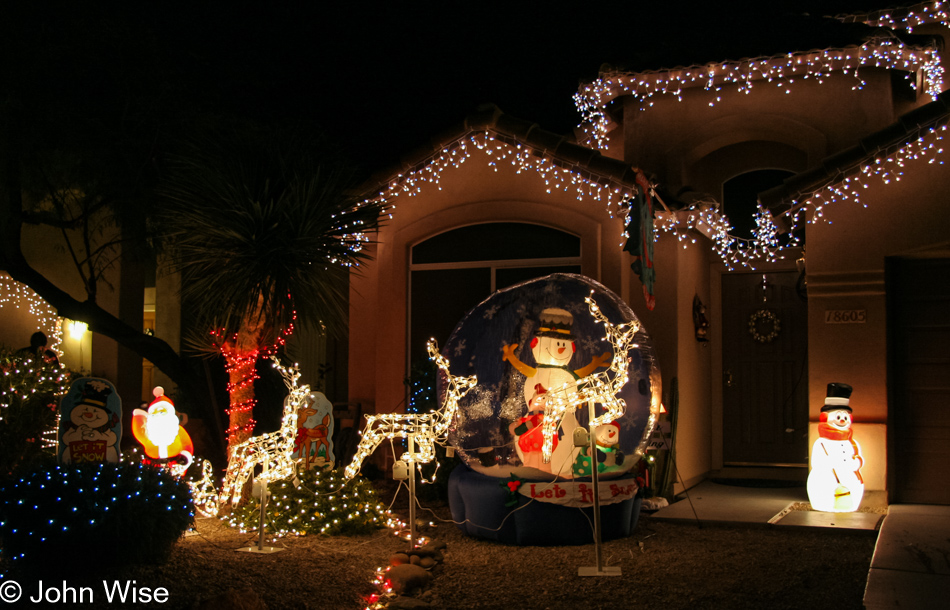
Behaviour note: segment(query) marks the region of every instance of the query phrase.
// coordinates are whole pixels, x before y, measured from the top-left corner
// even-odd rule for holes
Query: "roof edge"
[[[922,131],[950,122],[950,89],[938,95],[937,99],[904,114],[894,123],[862,139],[855,145],[826,158],[817,166],[788,178],[780,185],[759,194],[759,202],[764,208],[774,211],[782,211],[803,197],[810,196],[822,188],[840,181],[847,177],[847,172],[869,160],[882,151],[911,143]]]
[[[514,117],[505,113],[494,104],[482,104],[459,124],[438,133],[425,144],[411,151],[398,162],[373,173],[371,177],[355,190],[363,198],[371,198],[404,176],[422,167],[449,147],[474,133],[489,132],[505,143],[524,146],[537,156],[548,157],[554,165],[575,169],[589,175],[595,181],[608,180],[628,187],[632,190],[636,189],[636,172],[628,163],[603,155],[600,151],[576,143],[571,136],[560,135],[543,129],[536,123]]]

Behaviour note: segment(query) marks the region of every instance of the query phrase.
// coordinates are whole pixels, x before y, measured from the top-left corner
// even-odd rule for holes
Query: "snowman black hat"
[[[546,308],[540,313],[539,318],[540,325],[536,333],[536,337],[547,337],[560,338],[568,340],[574,340],[574,335],[572,334],[573,318],[572,314],[564,309],[556,308]]]
[[[84,385],[82,389],[79,401],[75,406],[85,405],[89,405],[111,412],[111,410],[108,405],[108,397],[113,393],[111,388],[107,385],[93,380]]]
[[[849,405],[852,386],[842,383],[836,382],[828,383],[825,402],[821,410],[822,413],[834,410],[845,410],[853,412]]]

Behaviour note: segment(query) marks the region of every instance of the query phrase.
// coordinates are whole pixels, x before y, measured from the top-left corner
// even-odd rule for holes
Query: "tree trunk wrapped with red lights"
[[[252,435],[256,421],[253,418],[253,409],[256,402],[253,382],[258,378],[256,370],[256,363],[259,353],[257,348],[249,351],[239,350],[228,343],[222,350],[229,379],[227,388],[229,395],[229,406],[226,412],[229,417],[229,426],[226,432],[228,445],[228,458],[235,445],[245,441]]]

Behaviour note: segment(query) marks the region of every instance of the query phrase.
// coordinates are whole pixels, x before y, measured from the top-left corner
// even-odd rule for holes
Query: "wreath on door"
[[[781,329],[781,324],[779,319],[772,311],[765,309],[761,309],[756,311],[750,316],[748,324],[749,332],[755,340],[761,343],[770,343],[777,337]]]

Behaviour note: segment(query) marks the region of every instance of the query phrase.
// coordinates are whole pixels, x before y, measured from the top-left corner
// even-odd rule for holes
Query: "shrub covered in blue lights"
[[[53,467],[32,472],[18,479],[9,479],[0,483],[0,547],[7,565],[31,569],[46,565],[81,567],[85,564],[98,565],[159,562],[166,561],[175,543],[193,522],[194,508],[189,488],[166,471],[140,464],[120,463]]]

